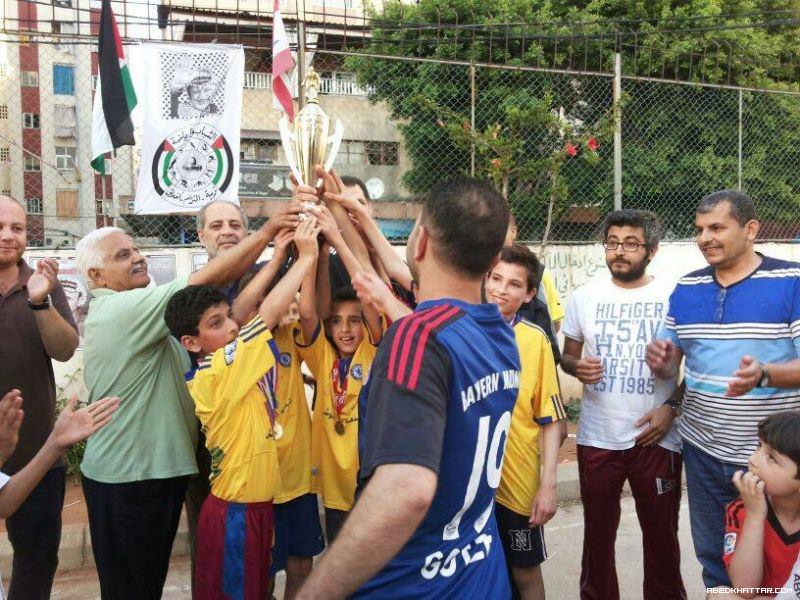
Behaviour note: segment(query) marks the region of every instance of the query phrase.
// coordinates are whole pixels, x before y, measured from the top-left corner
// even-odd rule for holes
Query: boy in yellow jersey
[[[300,319],[301,335],[296,338],[299,353],[316,379],[316,397],[312,420],[312,447],[311,464],[312,490],[321,492],[324,504],[326,532],[329,544],[335,538],[353,504],[359,466],[358,453],[358,399],[362,386],[366,383],[382,332],[381,317],[370,307],[362,305],[352,288],[342,288],[334,293],[331,303],[330,315],[324,326],[318,316],[316,304],[316,288],[314,276],[308,276],[303,283],[300,302]],[[361,271],[361,265],[340,234],[339,227],[328,210],[322,205],[314,214],[318,216],[326,242],[334,248],[352,277]]]
[[[499,261],[489,274],[485,286],[486,300],[497,305],[502,315],[513,328],[519,349],[521,365],[519,394],[513,413],[505,451],[502,474],[496,497],[496,515],[502,543],[511,575],[514,597],[526,599],[544,599],[544,587],[540,565],[547,557],[542,527],[556,513],[556,481],[557,455],[562,440],[558,421],[566,417],[560,397],[554,359],[547,336],[541,328],[517,316],[520,306],[534,297],[537,288],[536,275],[539,266],[535,255],[525,246],[510,246],[502,249]],[[541,476],[539,455],[540,433],[544,454]]]
[[[291,599],[310,573],[313,565],[313,557],[321,553],[325,547],[319,516],[317,496],[311,492],[311,418],[301,368],[302,361],[293,338],[299,334],[299,298],[297,294],[288,309],[272,332],[278,351],[278,373],[276,399],[276,441],[281,484],[274,499],[275,535],[271,570],[273,578],[281,569],[286,571],[284,599]],[[248,322],[268,291],[273,285],[278,269],[269,269],[269,264],[283,264],[289,240],[279,235],[275,241],[275,252],[271,262],[257,273],[249,272],[240,281],[241,290],[233,306],[233,317],[240,322]]]
[[[284,314],[306,274],[313,271],[318,251],[316,219],[312,217],[299,224],[292,238],[301,255],[261,305],[257,316],[241,329],[234,319],[225,296],[210,286],[190,286],[176,293],[167,304],[165,319],[171,332],[194,357],[206,356],[197,361],[197,369],[188,384],[212,459],[211,492],[203,504],[198,525],[198,542],[194,587],[194,599],[240,598],[244,600],[260,600],[267,596],[273,535],[273,499],[280,486],[276,442],[280,430],[276,415],[277,348],[270,332]]]

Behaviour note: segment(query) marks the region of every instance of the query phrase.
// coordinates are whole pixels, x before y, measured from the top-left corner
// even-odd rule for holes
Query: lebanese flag
[[[284,110],[291,121],[294,117],[294,110],[290,86],[289,74],[296,65],[291,53],[288,40],[279,8],[279,0],[274,0],[273,32],[272,49],[273,53],[272,60],[272,73],[273,107]]]
[[[134,145],[133,125],[130,114],[138,102],[136,97],[110,0],[102,0],[101,21],[100,25],[98,51],[99,74],[94,98],[92,136],[92,167],[101,174],[105,174],[105,166],[104,155],[121,146]]]

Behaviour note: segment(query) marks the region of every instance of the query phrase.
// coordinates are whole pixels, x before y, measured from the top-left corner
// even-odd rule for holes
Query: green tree
[[[505,139],[517,152],[506,189],[527,239],[542,238],[553,190],[566,200],[555,207],[557,238],[586,237],[592,227],[563,229],[557,219],[571,205],[593,206],[600,215],[612,206],[611,145],[603,138],[595,160],[563,160],[554,186],[536,186],[531,169],[546,169],[555,147],[552,122],[547,118],[520,120],[519,115],[564,113],[573,130],[584,133],[578,144],[583,152],[586,132],[603,131],[613,107],[610,78],[574,74],[574,70],[609,72],[616,50],[623,55],[623,74],[795,90],[800,70],[789,54],[796,43],[798,28],[777,24],[793,2],[697,0],[686,2],[635,2],[616,0],[585,2],[506,0],[421,0],[416,5],[388,2],[377,15],[368,52],[390,56],[498,63],[564,69],[565,74],[475,68],[475,129],[462,127],[471,123],[471,81],[469,65],[387,60],[354,56],[347,63],[372,90],[371,99],[386,102],[403,136],[412,164],[403,181],[411,193],[422,193],[454,172],[470,172],[470,147],[476,146],[476,172],[497,176],[491,168]],[[690,214],[700,197],[713,190],[738,185],[739,94],[735,91],[625,79],[623,119],[623,194],[626,207],[642,206],[661,213],[674,236],[691,234]],[[744,95],[742,188],[754,196],[767,220],[794,221],[800,193],[792,174],[800,164],[793,133],[798,127],[799,98],[751,92]],[[500,143],[487,142],[498,126]],[[520,152],[531,158],[519,161]],[[758,25],[771,19],[772,26]]]

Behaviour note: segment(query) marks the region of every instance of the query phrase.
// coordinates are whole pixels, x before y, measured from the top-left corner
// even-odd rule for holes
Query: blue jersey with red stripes
[[[420,526],[397,555],[356,593],[355,597],[407,598],[412,597],[509,597],[510,587],[495,519],[494,498],[500,479],[506,438],[518,393],[520,362],[514,335],[494,304],[475,305],[451,299],[422,302],[413,314],[393,324],[382,341],[370,375],[369,415],[365,422],[361,482],[366,485],[374,470],[385,464],[412,464],[424,466],[438,473],[438,485],[432,505]]]

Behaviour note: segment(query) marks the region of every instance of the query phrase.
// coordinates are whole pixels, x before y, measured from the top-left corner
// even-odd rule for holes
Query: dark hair
[[[800,411],[784,411],[770,416],[761,421],[758,426],[758,435],[761,442],[765,443],[775,450],[791,459],[798,467],[798,472],[795,477],[800,480]]]
[[[436,185],[423,197],[420,222],[428,228],[434,241],[439,260],[463,274],[478,279],[487,273],[502,247],[507,232],[509,220],[509,210],[502,196],[489,182],[463,176],[459,176],[448,181]]]
[[[708,195],[701,200],[697,208],[697,213],[702,214],[706,214],[712,211],[720,202],[728,202],[731,216],[743,227],[747,222],[757,219],[756,209],[752,200],[743,192],[736,190],[721,190]]]
[[[362,191],[365,199],[367,203],[371,200],[369,192],[364,182],[359,178],[355,176],[349,175],[344,175],[340,177],[343,184],[348,187],[358,186]]]
[[[203,315],[207,309],[229,301],[222,292],[209,285],[190,285],[173,294],[167,304],[164,318],[171,334],[179,340],[186,335],[199,335],[198,327]]]
[[[521,266],[527,271],[527,291],[530,292],[538,287],[540,282],[543,269],[541,263],[533,252],[526,246],[518,244],[502,248],[500,255],[500,261]]]
[[[610,227],[623,227],[627,226],[642,229],[644,233],[644,237],[646,246],[651,249],[658,247],[661,236],[661,228],[658,216],[654,213],[649,211],[629,209],[623,209],[614,211],[607,215],[602,226],[602,239],[606,241]]]
[[[356,292],[352,286],[342,286],[333,292],[331,299],[331,308],[338,304],[348,302],[360,302]]]

